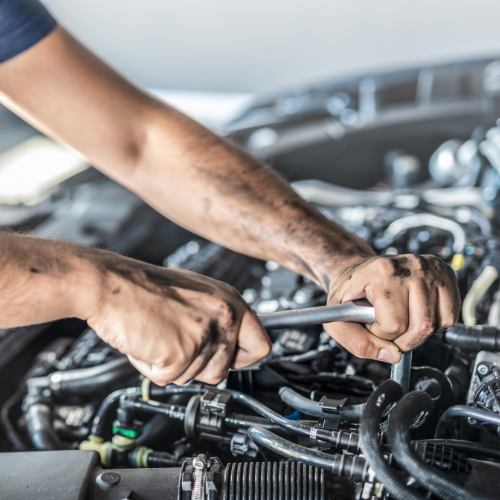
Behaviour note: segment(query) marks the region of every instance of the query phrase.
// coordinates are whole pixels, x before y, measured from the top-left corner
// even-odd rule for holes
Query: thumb
[[[244,314],[241,323],[237,339],[237,343],[231,366],[232,369],[238,370],[249,366],[265,356],[271,351],[272,343],[266,331],[255,313],[248,309]]]
[[[363,325],[349,322],[336,322],[323,325],[326,332],[341,345],[356,357],[361,358],[378,360],[393,364],[397,364],[401,359],[401,350],[392,342],[379,338],[368,331]]]

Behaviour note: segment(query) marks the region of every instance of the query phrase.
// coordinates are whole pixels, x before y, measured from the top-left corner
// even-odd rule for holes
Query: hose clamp
[[[182,466],[180,477],[179,500],[218,500],[220,496],[222,481],[222,464],[218,458],[212,458],[208,459],[206,455],[201,454],[194,458],[186,460]]]

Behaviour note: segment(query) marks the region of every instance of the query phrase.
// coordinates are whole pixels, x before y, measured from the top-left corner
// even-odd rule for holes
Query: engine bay
[[[6,493],[1,498],[21,498],[17,492],[24,482],[54,486],[50,496],[40,493],[38,498],[230,500],[297,499],[332,499],[496,498],[500,480],[500,127],[488,116],[479,127],[473,119],[467,134],[449,135],[425,157],[402,145],[385,149],[377,183],[368,188],[331,182],[329,175],[308,178],[306,166],[299,176],[289,175],[297,192],[326,215],[367,241],[380,255],[431,254],[448,263],[456,274],[463,303],[460,324],[432,336],[396,366],[354,357],[318,326],[269,329],[273,345],[271,355],[248,369],[231,372],[217,387],[191,382],[184,386],[159,387],[142,377],[123,355],[99,339],[94,331],[76,319],[0,332],[1,422],[0,452],[0,460]],[[315,284],[272,261],[262,262],[197,237],[167,221],[133,195],[92,169],[62,184],[49,200],[21,215],[12,210],[10,228],[27,228],[41,236],[54,235],[102,246],[170,268],[190,270],[231,284],[259,315],[324,305],[327,295]],[[244,116],[228,135],[256,153],[260,133],[262,155],[279,169],[291,151],[273,149],[269,126],[243,126]],[[335,142],[363,127],[344,120],[345,132]],[[334,91],[341,114],[348,108],[346,96]],[[356,101],[363,111],[367,97],[359,94]],[[80,211],[71,212],[77,200]]]

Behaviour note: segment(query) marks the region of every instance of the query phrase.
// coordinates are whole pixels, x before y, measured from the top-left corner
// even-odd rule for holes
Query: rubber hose
[[[143,431],[136,441],[137,446],[144,446],[151,447],[158,443],[161,438],[167,434],[169,428],[172,429],[173,422],[164,415],[154,415],[143,427]]]
[[[498,277],[498,272],[496,268],[490,265],[487,265],[473,283],[466,296],[463,302],[462,309],[462,314],[465,325],[472,326],[476,325],[476,306],[483,296]]]
[[[177,457],[173,454],[166,452],[160,452],[154,451],[147,456],[147,462],[149,467],[154,468],[173,467],[181,465],[185,461],[187,457]]]
[[[448,329],[445,334],[445,338],[446,342],[455,347],[476,351],[490,351],[492,352],[500,350],[500,329],[488,325],[474,326],[469,326],[461,324],[456,324]]]
[[[352,405],[346,405],[340,409],[340,414],[343,420],[356,423],[359,422],[366,406],[366,404],[362,404]]]
[[[14,406],[22,400],[22,392],[15,392],[5,403],[1,409],[0,415],[1,421],[8,439],[17,451],[26,451],[30,448],[25,442],[23,438],[19,435],[11,421],[10,416],[10,411],[12,408]]]
[[[122,357],[105,364],[89,368],[52,373],[49,377],[49,382],[50,388],[56,392],[67,392],[73,394],[88,394],[102,389],[112,383],[138,373],[136,369],[132,366],[126,357]]]
[[[475,495],[450,479],[447,475],[426,463],[411,446],[409,430],[411,423],[420,415],[434,411],[434,404],[429,395],[420,391],[413,391],[403,397],[392,412],[389,422],[388,435],[390,446],[396,461],[402,467],[424,487],[428,489],[433,493],[444,500],[487,500],[483,495]]]
[[[499,448],[479,443],[461,440],[447,439],[433,439],[429,440],[424,440],[430,444],[440,445],[455,449],[467,453],[471,453],[486,456],[497,459],[500,459],[500,450]]]
[[[456,417],[469,417],[484,422],[500,426],[500,416],[489,411],[463,405],[457,405],[449,408],[441,417],[438,423],[434,437],[437,439],[443,437],[446,427],[451,420]]]
[[[61,450],[65,448],[52,427],[52,412],[49,406],[42,404],[33,404],[28,410],[26,414],[26,419],[28,432],[34,447],[36,450],[45,451]]]
[[[299,411],[308,415],[314,416],[318,418],[328,418],[332,416],[325,412],[324,412],[319,402],[307,398],[299,394],[289,387],[282,387],[279,392],[281,399],[290,406]],[[340,410],[340,415],[342,419],[351,422],[359,422],[365,405],[361,404],[359,405],[345,405]]]
[[[133,388],[121,389],[113,392],[107,396],[101,404],[94,418],[90,432],[90,435],[95,436],[102,437],[103,428],[105,421],[105,417],[110,408],[112,404],[116,401],[123,395],[141,395],[141,387],[135,387]]]
[[[395,470],[390,467],[384,458],[379,444],[378,433],[380,421],[386,409],[401,398],[403,394],[401,386],[396,382],[392,380],[387,380],[378,387],[370,396],[367,401],[366,406],[361,419],[360,430],[361,446],[363,453],[371,467],[374,471],[377,478],[384,486],[391,495],[400,500],[425,500],[425,496],[415,491],[410,490],[404,480],[399,476]]]
[[[248,428],[254,426],[259,426],[274,432],[283,432],[283,428],[277,425],[270,423],[267,419],[250,415],[234,413],[232,413],[225,417],[224,421],[226,426],[238,429],[244,428]],[[311,426],[315,424],[316,422],[311,421]]]
[[[174,384],[170,384],[160,389],[162,395],[188,394],[201,394],[210,389],[206,387],[196,385],[192,386],[186,385],[188,386],[178,386]],[[154,389],[152,389],[152,394],[156,395]]]
[[[307,426],[296,421],[289,420],[256,400],[245,394],[238,391],[228,389],[224,389],[223,392],[232,396],[235,401],[247,407],[276,424],[293,433],[304,435],[313,439],[318,439],[331,442],[332,438],[332,432]]]
[[[254,442],[276,453],[289,459],[296,460],[301,463],[326,470],[336,475],[348,477],[353,480],[360,482],[365,481],[368,476],[368,468],[365,459],[355,455],[329,454],[305,447],[291,442],[261,427],[255,426],[249,428],[248,435]]]
[[[331,431],[315,427],[287,419],[251,397],[238,391],[226,389],[221,392],[229,394],[239,403],[246,406],[267,419],[291,433],[304,435],[312,439],[329,442],[334,448],[342,449],[354,453],[359,452],[359,435],[353,432],[339,431]]]

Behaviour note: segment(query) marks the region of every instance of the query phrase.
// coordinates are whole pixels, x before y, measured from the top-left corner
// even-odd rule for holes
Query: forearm
[[[98,297],[99,281],[95,268],[89,260],[78,255],[83,247],[67,243],[11,234],[0,233],[0,328],[15,327],[46,322],[69,317],[78,317],[85,319],[94,306]]]
[[[175,112],[158,112],[147,134],[148,140],[141,159],[132,177],[123,180],[160,211],[197,233],[235,250],[265,259],[274,260],[315,281],[323,287],[353,260],[373,253],[370,247],[340,226],[329,220],[313,207],[304,201],[272,170],[224,139],[217,136],[200,125]]]
[[[24,54],[0,66],[0,89],[7,97],[10,106],[47,133],[67,143],[85,155],[93,165],[133,190],[167,216],[194,231],[233,249],[265,259],[275,260],[327,287],[326,276],[332,278],[353,254],[370,253],[370,249],[356,238],[328,220],[298,197],[289,186],[268,168],[191,119],[133,86],[82,46],[61,28],[57,28],[52,34]]]

